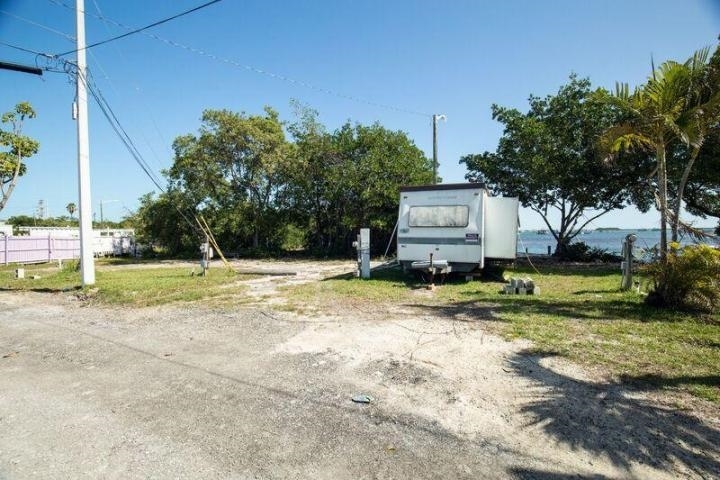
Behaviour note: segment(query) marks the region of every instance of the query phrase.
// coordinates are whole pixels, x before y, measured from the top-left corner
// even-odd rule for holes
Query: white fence
[[[68,260],[80,257],[80,240],[76,237],[58,237],[50,235],[40,236],[6,236],[0,235],[0,264],[7,265],[13,263],[39,263],[60,260]],[[98,231],[94,231],[95,235],[93,239],[93,251],[96,256],[125,255],[132,255],[136,254],[134,237],[126,235],[111,236],[97,235]]]

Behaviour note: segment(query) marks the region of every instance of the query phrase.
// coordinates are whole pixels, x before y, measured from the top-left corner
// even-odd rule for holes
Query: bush
[[[653,288],[646,299],[647,303],[660,307],[675,309],[686,309],[707,312],[716,312],[720,307],[720,251],[706,245],[697,245],[687,246],[681,249],[677,243],[671,243],[665,264],[658,262],[646,267],[653,281]]]
[[[605,263],[618,261],[621,260],[618,256],[612,254],[603,249],[595,247],[591,247],[584,242],[580,241],[565,246],[560,256],[562,260],[581,262],[585,262],[600,261]]]

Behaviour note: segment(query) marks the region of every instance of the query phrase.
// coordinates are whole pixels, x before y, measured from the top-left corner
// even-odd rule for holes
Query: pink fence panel
[[[78,238],[27,237],[11,237],[5,236],[0,238],[0,264],[7,265],[13,263],[36,263],[47,262],[57,260],[67,260],[80,257],[80,242]]]

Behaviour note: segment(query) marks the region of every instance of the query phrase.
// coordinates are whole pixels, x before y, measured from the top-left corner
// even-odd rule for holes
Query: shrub
[[[591,247],[584,242],[580,241],[569,244],[565,247],[561,254],[561,259],[569,261],[584,262],[600,261],[605,263],[619,261],[620,257],[612,254],[603,249],[595,247]]]
[[[693,245],[682,248],[676,243],[671,243],[665,264],[657,262],[646,267],[653,281],[653,288],[646,299],[647,303],[660,307],[675,309],[687,309],[708,312],[716,312],[720,306],[720,251],[706,245]]]

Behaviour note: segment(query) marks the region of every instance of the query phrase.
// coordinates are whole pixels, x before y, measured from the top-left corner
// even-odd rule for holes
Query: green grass
[[[14,279],[15,267],[0,267],[0,289],[8,290],[50,292],[76,292],[94,301],[115,305],[146,306],[177,302],[191,302],[209,299],[223,300],[227,304],[228,297],[236,295],[242,291],[244,287],[234,283],[251,278],[247,275],[240,275],[223,268],[210,269],[207,276],[191,275],[193,271],[199,272],[199,268],[183,267],[157,267],[141,265],[131,268],[102,269],[103,265],[117,264],[117,262],[98,262],[99,267],[96,271],[96,283],[93,287],[82,289],[80,275],[71,264],[62,269],[45,264],[24,266],[26,279]],[[41,277],[36,279],[31,276]]]
[[[616,381],[643,388],[680,389],[720,404],[720,317],[659,310],[644,305],[642,295],[635,292],[619,292],[620,275],[617,266],[542,266],[540,275],[525,267],[505,271],[505,277],[531,277],[541,289],[540,295],[532,296],[500,295],[502,282],[449,282],[427,291],[422,283],[396,269],[374,272],[371,280],[361,280],[350,275],[284,288],[281,293],[287,298],[287,309],[303,313],[361,312],[393,305],[400,305],[450,317],[458,316],[485,321],[485,326],[509,339],[524,338],[533,341],[533,352],[542,355],[560,355],[582,364],[599,368]],[[92,301],[115,305],[145,306],[176,302],[191,302],[212,299],[215,306],[230,307],[243,302],[241,281],[249,278],[221,268],[210,269],[208,277],[191,276],[192,267],[159,267],[150,265],[118,266],[116,262],[99,261],[96,286],[91,289],[81,289],[79,273],[72,268],[59,269],[50,265],[26,266],[26,280],[14,280],[14,267],[0,267],[0,289],[54,292],[76,292],[90,297]]]
[[[594,266],[543,266],[539,275],[528,268],[516,268],[505,272],[506,277],[531,277],[541,289],[540,295],[532,296],[501,295],[502,282],[449,282],[429,294],[418,295],[422,285],[398,270],[378,271],[370,281],[346,277],[290,288],[287,293],[291,305],[297,310],[361,306],[370,303],[403,304],[451,316],[460,314],[487,321],[494,331],[508,338],[524,338],[533,341],[533,352],[542,355],[560,355],[582,364],[600,368],[616,381],[642,388],[681,389],[720,404],[720,320],[718,316],[709,317],[687,313],[663,311],[644,305],[642,295],[635,292],[619,292],[620,275],[618,267]]]

